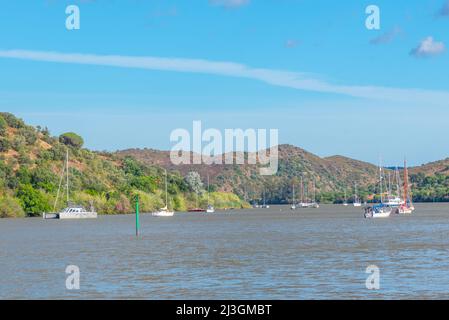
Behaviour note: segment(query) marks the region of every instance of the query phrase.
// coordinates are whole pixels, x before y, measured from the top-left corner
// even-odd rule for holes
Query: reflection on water
[[[323,206],[318,209],[299,209],[293,212],[286,207],[223,212],[210,215],[181,213],[172,218],[159,218],[146,215],[141,217],[142,239],[134,239],[134,216],[102,216],[95,220],[73,221],[45,221],[37,219],[0,220],[0,266],[2,273],[0,280],[0,298],[12,299],[17,298],[57,299],[72,298],[101,299],[107,298],[136,299],[329,299],[333,298],[352,299],[446,298],[449,291],[449,206],[441,204],[429,205],[418,205],[414,216],[393,216],[388,219],[364,220],[361,208],[334,206]],[[81,271],[81,290],[71,292],[65,288],[66,265],[78,265]],[[365,288],[366,266],[376,264],[381,271],[380,290],[371,292]]]

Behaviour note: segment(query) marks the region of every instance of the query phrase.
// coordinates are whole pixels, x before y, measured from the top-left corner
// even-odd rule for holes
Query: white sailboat
[[[358,196],[357,188],[357,184],[355,184],[355,190],[354,199],[353,206],[356,207],[361,207],[362,205],[362,204],[359,197]]]
[[[404,162],[404,183],[403,187],[404,199],[405,200],[403,204],[399,206],[398,210],[398,214],[412,214],[415,209],[413,204],[412,197],[409,184],[408,174],[407,163],[405,159]]]
[[[263,206],[262,204],[261,208],[265,208],[267,209],[271,207],[267,204],[266,205],[265,191],[264,189],[263,194]]]
[[[396,194],[393,194],[391,178],[391,176],[389,172],[388,179],[388,187],[387,198],[383,203],[386,205],[393,207],[398,207],[406,203],[405,202],[401,197],[400,182],[400,180],[399,171],[397,167],[395,171],[394,181],[396,185]]]
[[[65,164],[63,168],[58,189],[56,199],[55,198],[53,213],[43,213],[43,219],[92,219],[97,218],[97,213],[94,208],[92,204],[89,210],[86,210],[83,206],[70,203],[69,164],[69,153],[67,148]],[[66,195],[67,207],[60,212],[56,212],[56,208],[58,203],[60,193],[63,179],[64,179],[64,173],[66,178],[66,183],[65,187],[66,191]]]
[[[315,180],[313,180],[312,185],[312,200],[308,203],[308,207],[311,208],[319,208],[319,205],[316,200],[316,184]]]
[[[382,165],[380,161],[379,170],[379,180],[380,190],[381,200],[380,204],[375,205],[371,207],[366,207],[365,210],[365,215],[364,213],[365,218],[389,218],[393,210],[390,206],[386,205],[383,200],[383,180]]]
[[[310,183],[307,183],[305,188],[303,183],[303,179],[301,177],[301,198],[300,207],[303,208],[319,208],[319,204],[316,201],[316,188],[315,181],[312,182],[312,196],[310,199],[309,194],[309,189]]]
[[[304,180],[302,175],[301,177],[301,199],[300,204],[299,204],[301,208],[307,208],[309,207],[307,202],[305,200],[305,193]]]
[[[207,206],[206,213],[213,213],[215,212],[215,208],[210,204],[210,186],[209,175],[207,176],[208,188],[207,201],[208,205]]]
[[[346,188],[344,191],[344,199],[343,206],[348,206],[347,197]]]
[[[392,210],[392,208],[383,204],[379,204],[372,207],[365,208],[365,218],[386,218],[390,217]]]
[[[292,201],[291,210],[296,210],[295,194],[295,187],[293,183],[292,188]]]
[[[152,213],[152,216],[161,217],[170,217],[174,216],[174,211],[169,210],[168,207],[168,199],[167,180],[167,172],[165,169],[165,206],[158,211]]]

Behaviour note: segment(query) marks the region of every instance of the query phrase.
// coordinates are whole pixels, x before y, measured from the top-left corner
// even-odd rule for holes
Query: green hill
[[[219,186],[218,190],[234,193],[249,201],[261,201],[264,191],[268,203],[284,203],[292,200],[292,185],[296,184],[296,194],[294,198],[298,199],[300,194],[299,187],[302,176],[305,185],[311,192],[314,182],[318,201],[330,203],[344,201],[345,190],[349,200],[353,195],[355,184],[357,184],[358,193],[362,200],[369,200],[377,191],[379,169],[376,165],[340,156],[322,158],[295,146],[289,145],[279,145],[279,170],[275,176],[262,176],[258,174],[258,167],[254,165],[214,165],[210,166],[192,165],[180,165],[176,166],[171,163],[169,152],[150,149],[130,149],[117,152],[117,156],[121,158],[130,156],[148,165],[157,165],[172,170],[176,170],[184,174],[193,170],[200,172],[204,178],[208,173],[213,184]],[[449,166],[448,159],[410,168],[410,180],[415,201],[449,201]]]
[[[184,173],[194,170],[200,172],[203,176],[210,175],[212,183],[219,186],[219,190],[237,194],[242,198],[250,200],[260,201],[264,192],[266,197],[270,203],[283,203],[292,199],[292,185],[296,184],[296,200],[299,196],[299,187],[302,176],[305,185],[311,193],[314,182],[318,200],[322,202],[336,202],[343,201],[345,189],[348,197],[353,193],[354,183],[357,182],[361,195],[367,195],[373,191],[373,186],[377,180],[378,168],[371,164],[339,156],[327,158],[321,158],[300,148],[290,145],[279,145],[279,170],[275,176],[260,176],[257,165],[214,165],[210,166],[192,165],[179,165],[175,166],[171,163],[169,152],[150,149],[132,149],[120,151],[116,154],[120,157],[132,156],[141,162],[150,165],[157,165]]]
[[[11,217],[34,216],[53,210],[66,152],[68,149],[70,162],[70,199],[75,203],[89,206],[92,201],[99,214],[129,213],[133,211],[133,200],[136,194],[140,195],[142,211],[150,212],[163,206],[164,198],[164,170],[160,166],[143,164],[130,157],[118,157],[114,154],[95,152],[83,148],[83,139],[74,133],[63,134],[59,137],[53,137],[47,128],[29,126],[10,113],[0,112],[0,217]],[[197,186],[177,172],[168,172],[168,186],[170,207],[182,212],[188,208],[207,205],[204,185]],[[235,194],[223,192],[213,192],[210,201],[218,208],[241,207],[245,205]],[[67,204],[60,200],[55,209],[59,210]],[[199,195],[192,191],[198,187]]]

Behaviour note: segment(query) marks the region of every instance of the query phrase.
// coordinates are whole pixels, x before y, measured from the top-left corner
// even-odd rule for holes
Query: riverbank
[[[141,212],[153,212],[164,206],[164,201],[162,193],[158,192],[154,194],[147,193],[140,191],[135,191],[134,195],[129,197],[122,195],[118,201],[111,201],[104,197],[95,196],[83,193],[78,193],[73,195],[73,202],[84,206],[88,209],[92,203],[99,215],[134,214],[134,199],[135,195],[139,195],[139,204]],[[179,212],[188,211],[188,209],[198,207],[206,208],[208,203],[212,205],[218,210],[240,209],[251,208],[247,202],[243,201],[237,196],[231,193],[217,192],[212,192],[209,196],[209,203],[207,195],[197,196],[192,194],[169,196],[169,208],[173,208],[174,211]],[[41,216],[43,214],[26,214],[22,208],[19,198],[10,197],[0,197],[0,218],[21,218]],[[61,205],[58,210],[62,209]]]

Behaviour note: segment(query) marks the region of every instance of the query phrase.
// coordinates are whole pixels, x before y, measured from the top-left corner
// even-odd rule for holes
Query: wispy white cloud
[[[401,28],[397,27],[396,27],[391,30],[375,38],[370,41],[371,44],[386,44],[392,42],[396,37],[402,33],[402,32]]]
[[[213,5],[226,7],[227,8],[237,8],[246,5],[250,3],[250,0],[209,0],[209,3]]]
[[[292,72],[288,71],[262,68],[256,68],[233,62],[220,62],[197,59],[169,58],[157,57],[146,57],[68,53],[40,51],[12,50],[0,50],[0,58],[8,58],[48,62],[118,67],[192,73],[208,74],[243,78],[261,81],[271,85],[313,92],[345,95],[360,98],[401,102],[408,102],[432,104],[447,104],[449,100],[449,92],[418,89],[407,89],[376,86],[341,85],[330,83],[308,73]]]
[[[418,57],[426,57],[435,56],[441,54],[445,51],[445,46],[443,42],[438,42],[433,39],[433,37],[429,36],[420,42],[420,44],[409,53],[412,55]]]
[[[299,41],[298,41],[294,39],[290,39],[285,42],[285,47],[288,48],[294,48],[298,46],[299,45]]]

